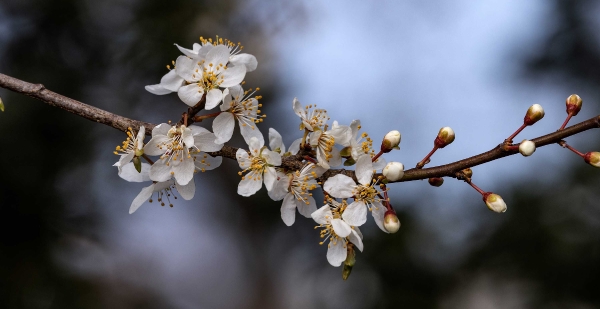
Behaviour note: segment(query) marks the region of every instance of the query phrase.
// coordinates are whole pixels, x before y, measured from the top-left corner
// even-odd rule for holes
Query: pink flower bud
[[[385,153],[387,153],[394,149],[400,150],[399,146],[401,139],[401,135],[399,131],[395,130],[393,130],[386,134],[382,142],[381,146],[381,150]]]
[[[455,134],[453,130],[449,127],[444,127],[440,129],[438,134],[434,142],[435,146],[439,148],[443,148],[453,142],[455,138]]]
[[[387,210],[385,214],[384,219],[384,228],[390,233],[396,233],[399,229],[401,225],[401,224],[396,214],[392,211]]]
[[[483,199],[489,209],[493,211],[498,213],[502,213],[506,211],[507,207],[505,203],[502,198],[498,195],[493,193],[489,193],[484,194],[484,198]]]
[[[541,105],[537,104],[534,104],[528,109],[526,114],[524,118],[524,123],[529,126],[532,125],[543,118],[545,114],[544,110]]]
[[[568,114],[572,114],[574,116],[578,114],[582,107],[582,99],[576,94],[571,94],[566,100],[566,110]]]
[[[585,162],[595,167],[600,167],[600,152],[589,152],[585,154],[584,158]]]

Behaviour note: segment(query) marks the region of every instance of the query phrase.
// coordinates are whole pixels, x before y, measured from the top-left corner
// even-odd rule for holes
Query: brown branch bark
[[[52,106],[60,108],[79,116],[117,129],[126,132],[128,127],[138,129],[143,125],[147,130],[148,136],[155,125],[117,115],[50,91],[40,84],[32,84],[0,73],[0,87],[38,99]],[[456,173],[462,170],[518,153],[516,150],[503,150],[502,143],[491,150],[465,159],[444,165],[422,169],[413,168],[406,171],[403,178],[397,182],[413,181],[435,177],[456,177]],[[591,129],[600,127],[600,115],[558,131],[531,140],[539,147],[557,143],[565,138]],[[299,170],[303,165],[303,156],[301,154],[282,158],[282,167],[291,170]],[[214,156],[221,156],[235,160],[238,148],[225,145],[222,150],[210,154]],[[343,174],[355,179],[354,171],[341,169],[328,170],[319,180],[323,181],[338,174]],[[194,115],[201,110],[204,104],[204,99],[198,105],[189,109],[188,114]]]

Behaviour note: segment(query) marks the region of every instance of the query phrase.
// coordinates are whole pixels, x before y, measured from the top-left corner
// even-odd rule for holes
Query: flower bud
[[[522,155],[527,157],[528,156],[532,155],[535,152],[536,148],[535,143],[529,140],[524,140],[520,143],[519,147],[519,151]]]
[[[388,232],[392,234],[397,232],[400,228],[401,224],[396,214],[392,211],[388,210],[385,214],[384,219],[384,227]]]
[[[404,173],[404,166],[402,163],[398,162],[390,162],[384,167],[383,172],[383,174],[389,182],[390,181],[397,181],[401,179],[403,177]]]
[[[444,183],[444,179],[440,177],[435,177],[433,178],[429,178],[428,181],[431,186],[439,187]]]
[[[566,110],[568,114],[572,114],[574,116],[578,114],[582,107],[582,99],[576,94],[571,94],[566,100]]]
[[[528,126],[532,125],[543,118],[545,114],[544,110],[541,105],[537,104],[533,104],[527,111],[527,112],[524,118],[524,123]]]
[[[600,152],[589,152],[585,154],[584,157],[585,162],[595,167],[600,167]]]
[[[400,150],[399,146],[401,139],[401,135],[399,131],[395,130],[393,130],[386,134],[382,142],[381,146],[381,150],[385,153],[387,153],[394,149]]]
[[[455,138],[455,134],[453,130],[449,127],[444,127],[439,130],[439,131],[437,136],[433,144],[439,148],[443,148],[453,142]]]
[[[506,211],[507,207],[505,203],[502,198],[498,195],[493,193],[485,193],[483,199],[489,209],[493,211],[498,213],[502,213]]]
[[[465,176],[465,177],[470,178],[472,177],[473,173],[472,169],[470,168],[465,168],[467,169],[463,169],[462,172]]]

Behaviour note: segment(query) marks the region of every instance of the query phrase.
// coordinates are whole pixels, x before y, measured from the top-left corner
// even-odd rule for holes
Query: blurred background
[[[127,214],[131,202],[145,184],[127,183],[118,177],[112,150],[125,138],[122,132],[80,118],[27,97],[0,89],[7,110],[0,114],[0,308],[392,308],[600,308],[598,278],[600,274],[600,174],[575,155],[557,146],[540,147],[532,158],[514,156],[474,168],[474,182],[487,191],[502,194],[509,211],[500,215],[487,210],[479,195],[465,184],[449,178],[440,189],[421,181],[392,185],[391,198],[403,224],[398,234],[386,235],[370,220],[363,229],[365,246],[348,281],[341,280],[341,269],[328,264],[312,220],[299,217],[291,228],[280,221],[280,202],[272,202],[263,191],[249,199],[236,195],[238,164],[227,159],[219,170],[196,175],[197,196],[191,201],[176,200],[174,209],[146,203],[133,215]],[[600,1],[379,1],[375,2],[231,0],[218,1],[154,0],[3,0],[0,4],[0,72],[34,83],[42,83],[50,90],[127,117],[156,123],[177,119],[186,106],[175,95],[156,96],[144,91],[144,85],[158,83],[167,65],[180,54],[173,42],[189,48],[200,37],[224,37],[244,44],[246,52],[256,55],[260,67],[247,75],[247,87],[260,87],[267,118],[260,130],[265,134],[271,126],[281,133],[287,146],[299,136],[298,120],[291,110],[292,98],[327,109],[332,119],[347,124],[357,117],[375,141],[394,128],[403,133],[401,149],[384,157],[412,167],[429,151],[438,129],[450,125],[457,134],[456,142],[435,154],[430,165],[444,164],[491,149],[518,128],[528,107],[535,102],[545,107],[546,118],[518,136],[529,139],[556,130],[565,118],[564,99],[574,92],[584,99],[584,108],[572,123],[600,114],[600,34]],[[584,152],[600,149],[598,132],[590,131],[568,139],[570,144]],[[245,146],[241,139],[233,139],[232,146]]]

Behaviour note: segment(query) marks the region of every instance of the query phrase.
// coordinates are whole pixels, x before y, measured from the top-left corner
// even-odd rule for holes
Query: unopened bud
[[[401,224],[396,214],[392,211],[388,210],[385,214],[384,219],[384,227],[388,232],[392,234],[397,232],[400,228]]]
[[[384,167],[383,172],[383,174],[389,182],[390,181],[397,181],[401,179],[403,177],[404,173],[404,166],[402,163],[398,162],[390,162]]]
[[[467,169],[463,169],[462,172],[465,176],[465,177],[470,178],[472,177],[473,173],[472,169],[470,168],[465,168]]]
[[[0,99],[0,111],[3,112],[4,112],[5,109],[4,104],[1,98]]]
[[[439,131],[434,143],[438,148],[443,148],[453,142],[455,138],[455,134],[453,130],[449,127],[444,127],[439,130]]]
[[[439,187],[444,183],[444,179],[440,177],[432,177],[434,178],[429,178],[428,181],[431,186]]]
[[[529,140],[524,140],[520,143],[519,148],[519,152],[524,156],[529,156],[533,154],[535,152],[536,148],[535,143]]]
[[[566,100],[566,110],[568,114],[572,114],[574,116],[578,114],[582,107],[582,99],[576,94],[571,94]]]
[[[346,259],[343,264],[342,275],[343,280],[347,280],[351,273],[352,269],[355,264],[356,260],[355,259],[355,253],[354,249],[350,246],[349,245]]]
[[[493,193],[485,193],[483,199],[489,209],[493,211],[498,213],[502,213],[506,211],[507,207],[505,203],[502,198],[498,195]]]
[[[532,125],[543,118],[545,114],[544,110],[541,105],[537,104],[533,104],[527,111],[527,112],[524,118],[524,122],[527,126],[531,126]]]
[[[381,146],[381,150],[385,153],[387,153],[394,149],[400,150],[399,145],[401,141],[401,135],[399,131],[395,130],[393,130],[386,134],[382,142]]]
[[[589,152],[585,154],[584,157],[585,162],[595,167],[600,167],[600,152]]]

